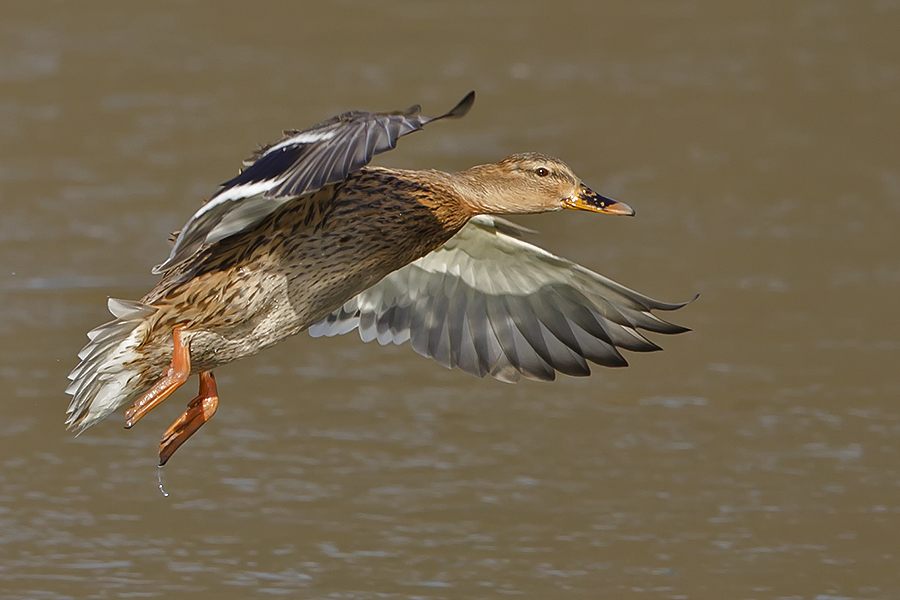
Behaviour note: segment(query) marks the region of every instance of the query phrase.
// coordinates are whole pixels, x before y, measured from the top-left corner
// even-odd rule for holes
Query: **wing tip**
[[[475,97],[475,91],[473,89],[459,102],[451,110],[440,116],[430,119],[429,122],[444,119],[456,119],[461,118],[468,114],[474,103]]]
[[[700,295],[698,292],[694,297],[686,301],[678,303],[669,303],[657,302],[655,306],[652,307],[653,309],[665,311],[672,311],[677,310],[686,306],[692,303],[698,299]]]

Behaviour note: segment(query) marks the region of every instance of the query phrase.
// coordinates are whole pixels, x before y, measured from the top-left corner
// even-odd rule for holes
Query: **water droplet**
[[[168,492],[164,489],[164,485],[162,479],[162,471],[163,467],[161,464],[158,468],[158,488],[163,496],[164,498],[169,496]]]

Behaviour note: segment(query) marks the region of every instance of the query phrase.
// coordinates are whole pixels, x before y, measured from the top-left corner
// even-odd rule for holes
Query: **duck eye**
[[[549,170],[543,167],[540,167],[535,170],[535,173],[540,177],[544,177],[550,174]]]

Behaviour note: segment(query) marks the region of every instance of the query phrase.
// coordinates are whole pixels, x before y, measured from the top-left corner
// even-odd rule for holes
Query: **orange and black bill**
[[[566,201],[566,207],[568,208],[614,215],[632,216],[636,213],[631,207],[624,203],[603,196],[595,192],[583,184],[581,184],[578,194]]]

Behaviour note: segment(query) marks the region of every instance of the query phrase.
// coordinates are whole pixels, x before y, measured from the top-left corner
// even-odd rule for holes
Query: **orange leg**
[[[216,413],[218,402],[218,394],[214,376],[211,371],[200,372],[200,386],[198,395],[189,403],[186,411],[167,430],[162,437],[159,448],[160,461],[158,466],[163,466],[179,447],[189,438],[208,420]]]
[[[132,405],[126,412],[125,428],[131,428],[153,408],[166,399],[170,394],[187,381],[191,370],[189,343],[181,337],[182,327],[176,327],[173,331],[174,348],[172,361],[166,375],[159,380]]]

